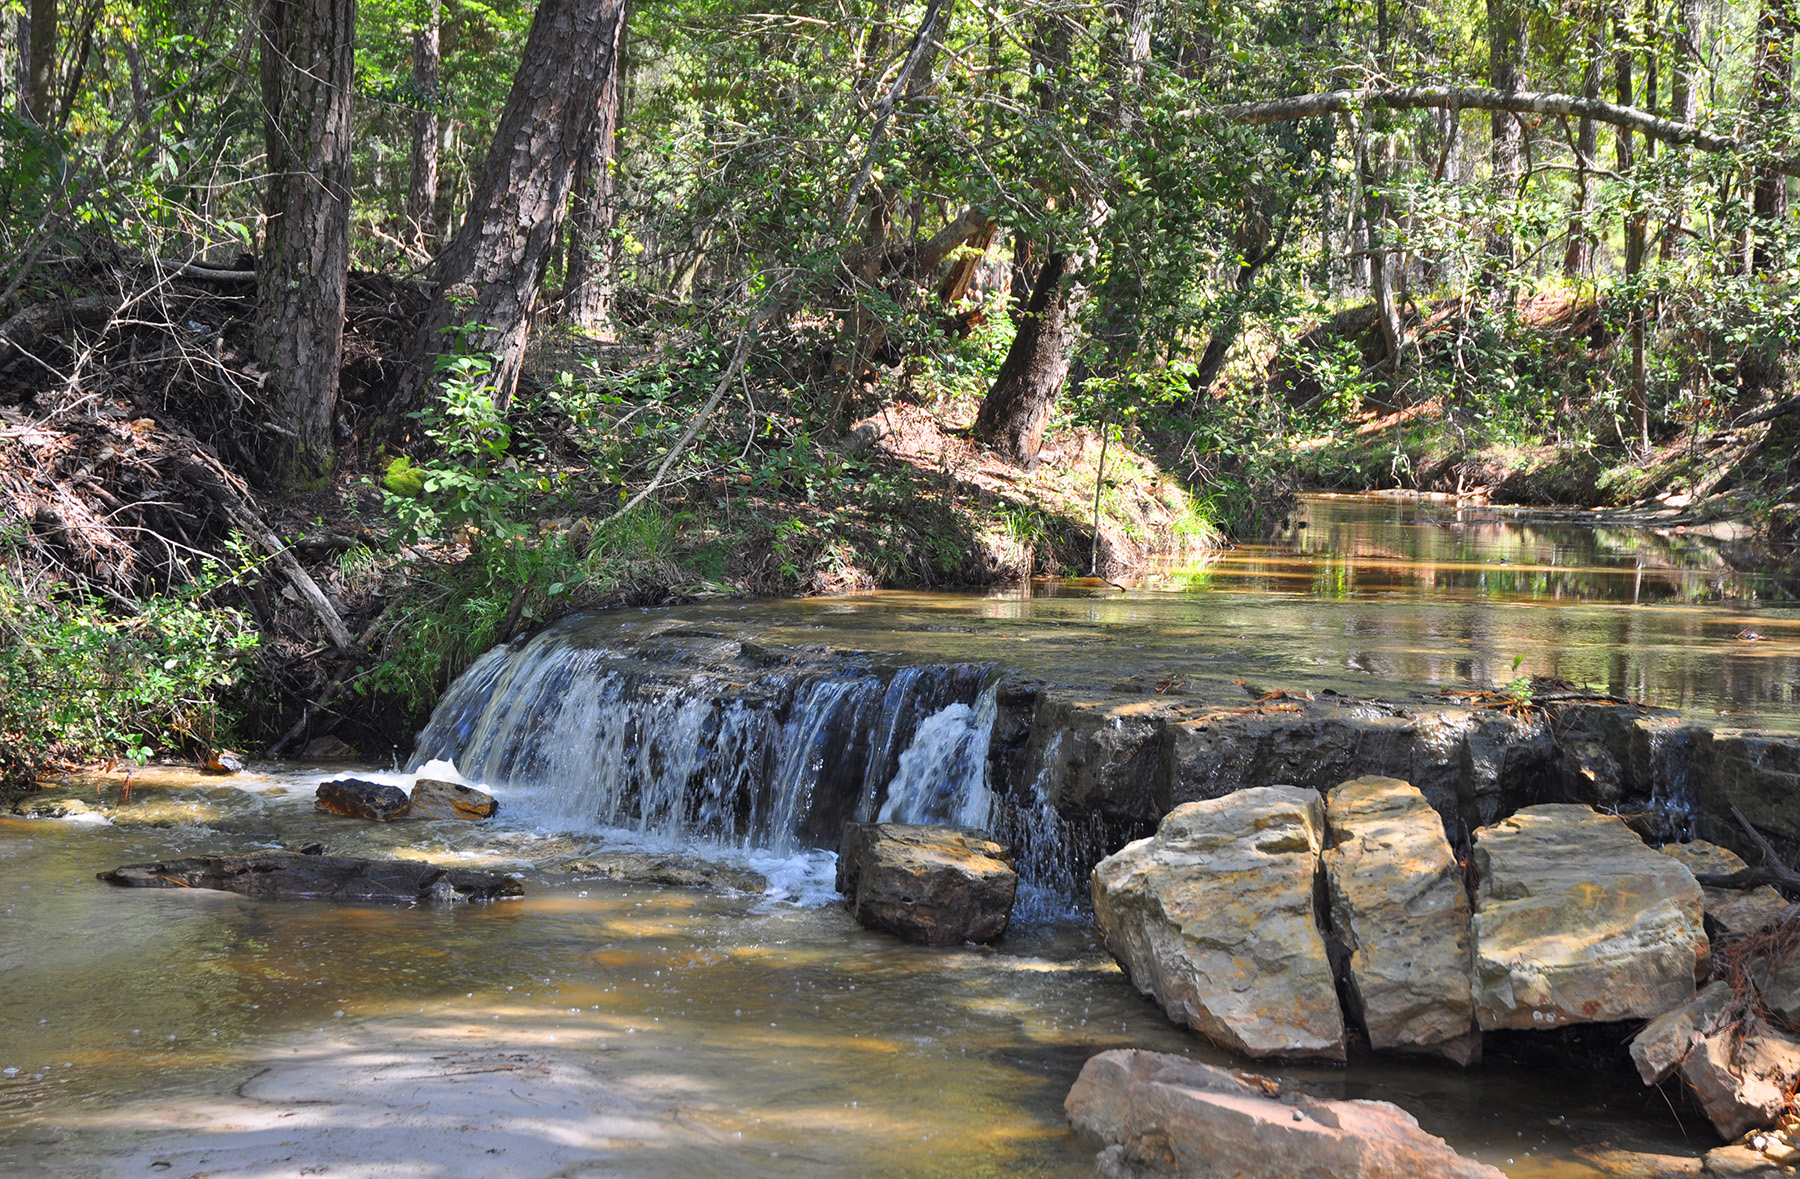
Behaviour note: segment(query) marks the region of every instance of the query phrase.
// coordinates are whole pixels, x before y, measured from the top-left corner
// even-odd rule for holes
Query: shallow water
[[[634,1129],[578,1151],[595,1173],[641,1175],[1084,1175],[1093,1165],[1065,1129],[1060,1102],[1087,1056],[1106,1047],[1146,1047],[1233,1062],[1167,1021],[1127,983],[1081,921],[1047,921],[1013,930],[999,948],[923,949],[859,929],[837,905],[794,905],[795,881],[763,898],[580,879],[549,869],[610,840],[458,823],[370,825],[312,814],[307,800],[321,772],[251,773],[223,788],[166,772],[138,786],[132,806],[163,818],[186,807],[209,825],[143,827],[51,820],[0,820],[0,1066],[21,1071],[0,1082],[0,1174],[297,1174],[251,1168],[258,1127],[328,1101],[337,1127],[371,1106],[354,1079],[373,1055],[487,1061],[526,1073],[575,1068],[632,1112]],[[1347,1068],[1265,1068],[1322,1095],[1390,1098],[1460,1147],[1519,1175],[1590,1176],[1560,1119],[1604,1124],[1682,1148],[1663,1102],[1621,1073],[1500,1057],[1475,1072],[1362,1058]],[[525,900],[439,910],[260,902],[225,894],[111,889],[92,874],[118,863],[309,838],[324,839],[333,852],[398,854],[523,871]],[[335,1174],[512,1174],[494,1160],[468,1170],[433,1158],[434,1143],[384,1131],[373,1149],[397,1171],[333,1167]],[[236,1093],[251,1079],[277,1084],[295,1056],[308,1060],[303,1101],[248,1103]],[[317,1141],[290,1134],[287,1157],[304,1164]],[[471,1140],[504,1142],[496,1129]]]
[[[1093,1161],[1067,1134],[1060,1103],[1085,1059],[1101,1049],[1134,1045],[1240,1064],[1172,1025],[1122,977],[1081,918],[1043,902],[995,948],[923,949],[859,929],[831,899],[831,857],[685,844],[681,853],[757,868],[772,879],[767,895],[720,894],[582,879],[561,869],[570,858],[645,841],[527,804],[532,786],[502,787],[496,822],[366,824],[315,814],[309,800],[325,770],[271,769],[222,780],[151,771],[122,808],[117,778],[75,784],[111,817],[0,822],[0,1175],[295,1174],[308,1167],[349,1175],[1086,1175]],[[1382,694],[1502,683],[1518,671],[1552,674],[1695,712],[1800,729],[1797,611],[1774,572],[1733,572],[1707,544],[1466,509],[1311,497],[1279,540],[1222,553],[1201,568],[1161,570],[1126,589],[1068,581],[990,595],[878,594],[831,600],[723,603],[603,616],[583,626],[629,634],[677,620],[764,643],[861,649],[899,662],[999,663],[1072,686],[1181,695],[1303,685]],[[1594,1176],[1575,1144],[1604,1136],[1689,1155],[1716,1143],[1698,1121],[1637,1084],[1612,1027],[1572,1054],[1528,1037],[1491,1038],[1489,1060],[1475,1071],[1361,1056],[1345,1068],[1262,1068],[1322,1095],[1392,1099],[1460,1148],[1517,1176]],[[120,863],[316,840],[338,853],[411,856],[523,874],[524,900],[450,909],[387,909],[261,902],[224,894],[117,890],[93,876]]]
[[[1800,731],[1800,605],[1794,604],[1793,571],[1782,566],[1732,568],[1714,542],[1488,506],[1456,506],[1383,497],[1304,496],[1285,531],[1269,542],[1238,546],[1182,568],[1158,568],[1119,587],[1084,579],[1043,582],[982,595],[890,591],[846,597],[715,603],[599,616],[593,628],[630,634],[675,618],[768,643],[853,648],[902,659],[993,661],[1068,686],[1180,694],[1238,695],[1237,680],[1259,689],[1299,687],[1391,696],[1434,689],[1494,688],[1519,675],[1547,675],[1732,725]]]

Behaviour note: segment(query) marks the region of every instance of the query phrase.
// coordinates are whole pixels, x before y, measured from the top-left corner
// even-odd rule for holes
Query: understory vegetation
[[[1651,3],[1367,0],[849,4],[771,8],[736,0],[629,9],[619,0],[61,0],[2,0],[0,15],[0,740],[15,778],[51,763],[249,744],[282,755],[332,735],[374,754],[403,746],[447,683],[481,652],[575,608],[683,602],[724,595],[1005,584],[1040,575],[1121,579],[1159,555],[1265,534],[1298,488],[1406,488],[1745,523],[1787,540],[1800,482],[1791,342],[1800,331],[1793,56],[1800,17],[1789,0]]]

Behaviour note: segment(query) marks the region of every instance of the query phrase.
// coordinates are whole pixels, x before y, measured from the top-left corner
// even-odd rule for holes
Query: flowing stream
[[[1518,673],[1550,674],[1732,723],[1800,730],[1800,613],[1780,577],[1733,571],[1714,542],[1553,519],[1362,498],[1310,497],[1275,542],[1225,552],[1202,568],[1159,570],[1127,589],[1073,581],[993,594],[876,594],[843,599],[717,603],[578,619],[482,659],[444,700],[413,762],[484,785],[502,802],[495,822],[364,824],[313,813],[312,787],[342,767],[262,767],[226,780],[150,770],[123,806],[117,776],[70,783],[100,813],[64,819],[0,818],[0,1174],[417,1175],[1086,1175],[1093,1158],[1067,1134],[1060,1102],[1086,1057],[1130,1045],[1239,1063],[1168,1021],[1121,976],[1080,913],[1068,831],[1037,780],[1009,784],[1016,802],[1001,806],[990,757],[1008,675],[1083,691],[1175,698],[1289,686],[1378,693],[1501,683]],[[1496,1036],[1476,1071],[1355,1054],[1347,1068],[1262,1066],[1321,1095],[1392,1099],[1463,1150],[1518,1176],[1599,1176],[1579,1151],[1597,1140],[1692,1155],[1715,1140],[1616,1064],[1617,1044]],[[859,929],[833,900],[830,834],[854,817],[1002,828],[1033,885],[1005,940],[992,948],[923,949]],[[314,841],[342,854],[393,855],[521,872],[527,897],[488,906],[407,910],[261,902],[223,894],[110,890],[93,873],[126,862]],[[759,872],[764,891],[710,892],[610,881],[570,863],[620,849]]]

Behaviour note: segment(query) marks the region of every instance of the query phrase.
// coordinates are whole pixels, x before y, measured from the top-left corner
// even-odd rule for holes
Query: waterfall
[[[608,827],[668,841],[693,839],[786,855],[810,848],[834,849],[844,821],[878,815],[986,827],[992,806],[987,780],[987,735],[995,715],[992,665],[956,664],[886,667],[850,656],[804,651],[777,654],[706,632],[670,627],[630,640],[579,616],[483,655],[452,685],[419,738],[410,767],[441,759],[453,762],[465,778],[501,791],[507,812],[541,828],[563,831]]]

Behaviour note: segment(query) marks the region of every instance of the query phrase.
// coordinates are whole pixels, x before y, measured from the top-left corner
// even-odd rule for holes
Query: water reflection
[[[1494,507],[1456,508],[1361,497],[1310,496],[1276,540],[1213,554],[1201,567],[1159,568],[1121,587],[1085,579],[1042,582],[983,595],[891,592],[836,598],[705,605],[596,619],[598,628],[659,626],[673,614],[768,642],[845,647],[899,660],[996,661],[1067,687],[1238,696],[1237,680],[1256,688],[1295,687],[1379,694],[1501,685],[1519,674],[1546,675],[1709,719],[1788,730],[1800,729],[1800,613],[1781,569],[1746,572],[1729,567],[1717,546],[1700,538],[1538,519]]]

